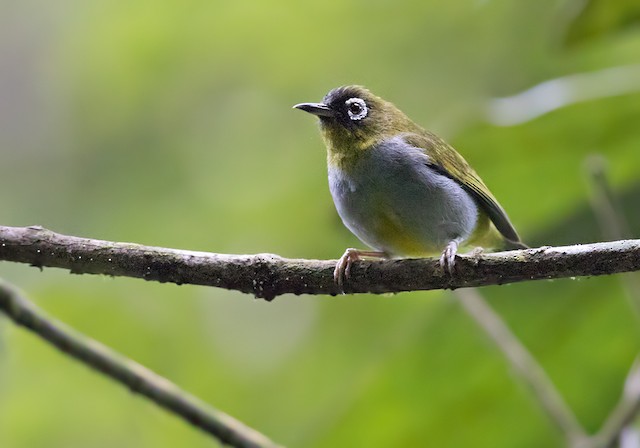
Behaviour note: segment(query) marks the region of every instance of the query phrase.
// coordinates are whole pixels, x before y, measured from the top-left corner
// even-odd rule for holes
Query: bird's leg
[[[338,261],[334,270],[334,281],[338,286],[341,293],[344,294],[344,280],[350,277],[352,263],[359,260],[363,257],[380,258],[387,258],[387,256],[384,252],[378,251],[365,251],[352,248],[348,248]]]
[[[455,264],[455,256],[456,256],[460,239],[454,239],[448,243],[442,254],[440,258],[440,266],[451,275],[453,275]]]

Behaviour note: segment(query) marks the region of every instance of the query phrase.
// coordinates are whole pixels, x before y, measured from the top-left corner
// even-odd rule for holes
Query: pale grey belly
[[[441,250],[452,240],[464,241],[469,238],[477,222],[478,209],[474,200],[458,183],[428,167],[426,156],[413,148],[392,141],[387,145],[369,150],[353,171],[347,173],[335,167],[329,167],[329,186],[336,208],[346,227],[368,246],[395,256],[407,255],[397,238],[389,235],[389,219],[404,236],[426,251]]]

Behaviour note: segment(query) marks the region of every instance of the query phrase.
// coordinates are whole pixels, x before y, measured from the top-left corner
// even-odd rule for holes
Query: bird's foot
[[[455,265],[455,258],[457,253],[458,247],[458,240],[451,240],[447,245],[443,252],[440,258],[440,265],[444,271],[448,272],[452,276],[454,271]]]
[[[468,253],[468,256],[473,259],[474,265],[476,265],[477,266],[483,253],[486,251],[483,247],[475,247],[473,250]]]
[[[478,257],[484,253],[485,251],[486,250],[482,247],[476,247],[468,253],[468,255],[474,257]]]
[[[364,257],[379,258],[386,258],[386,254],[384,252],[376,251],[364,251],[352,248],[348,248],[338,261],[334,270],[334,281],[337,285],[341,293],[345,295],[344,288],[344,281],[350,278],[351,271],[351,267],[354,261],[360,260]]]

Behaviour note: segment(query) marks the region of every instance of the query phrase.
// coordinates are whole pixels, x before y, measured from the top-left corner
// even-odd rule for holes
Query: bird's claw
[[[334,270],[334,281],[337,285],[341,294],[345,294],[344,289],[344,280],[349,278],[351,273],[351,267],[353,262],[360,259],[359,252],[357,249],[352,248],[348,248],[341,257],[338,261]]]
[[[482,247],[475,247],[472,251],[468,253],[468,255],[473,261],[476,266],[478,265],[481,258],[485,251],[486,250]]]
[[[455,258],[457,253],[458,247],[458,241],[450,241],[447,245],[442,254],[439,261],[441,266],[443,270],[447,272],[452,276],[454,271],[455,265]]]
[[[388,257],[385,252],[372,250],[371,251],[365,250],[360,250],[349,247],[338,261],[334,270],[334,280],[342,294],[345,294],[344,287],[344,281],[350,278],[351,274],[351,269],[353,262],[360,260],[364,257],[383,259]]]

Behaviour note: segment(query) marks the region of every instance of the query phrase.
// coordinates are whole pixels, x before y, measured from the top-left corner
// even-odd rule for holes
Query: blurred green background
[[[293,2],[289,1],[2,0],[0,8],[0,225],[39,224],[64,234],[222,253],[273,252],[287,257],[337,258],[346,247],[362,247],[339,223],[326,184],[325,152],[312,118],[290,107],[297,102],[320,100],[327,90],[342,84],[360,83],[395,103],[419,123],[449,139],[483,176],[529,245],[556,244],[601,240],[584,175],[584,159],[597,152],[607,158],[611,181],[636,236],[640,233],[640,74],[640,15],[637,1],[479,0]],[[1,263],[0,276],[20,287],[49,313],[141,363],[289,447],[524,447],[561,446],[563,439],[493,347],[448,291],[408,293],[392,296],[282,297],[271,303],[222,289],[149,283],[133,279],[70,275],[67,271]],[[0,447],[209,447],[212,439],[54,350],[35,337],[2,319],[0,323]],[[640,346],[638,320],[628,304],[619,277],[525,283],[481,290],[541,363],[588,431],[597,431],[620,395],[624,378]],[[535,104],[494,101],[558,77],[554,90],[534,91],[533,101],[555,104],[555,111],[535,117]],[[587,77],[576,91],[557,89],[558,82],[572,85],[576,73]],[[600,70],[620,67],[613,80]]]

